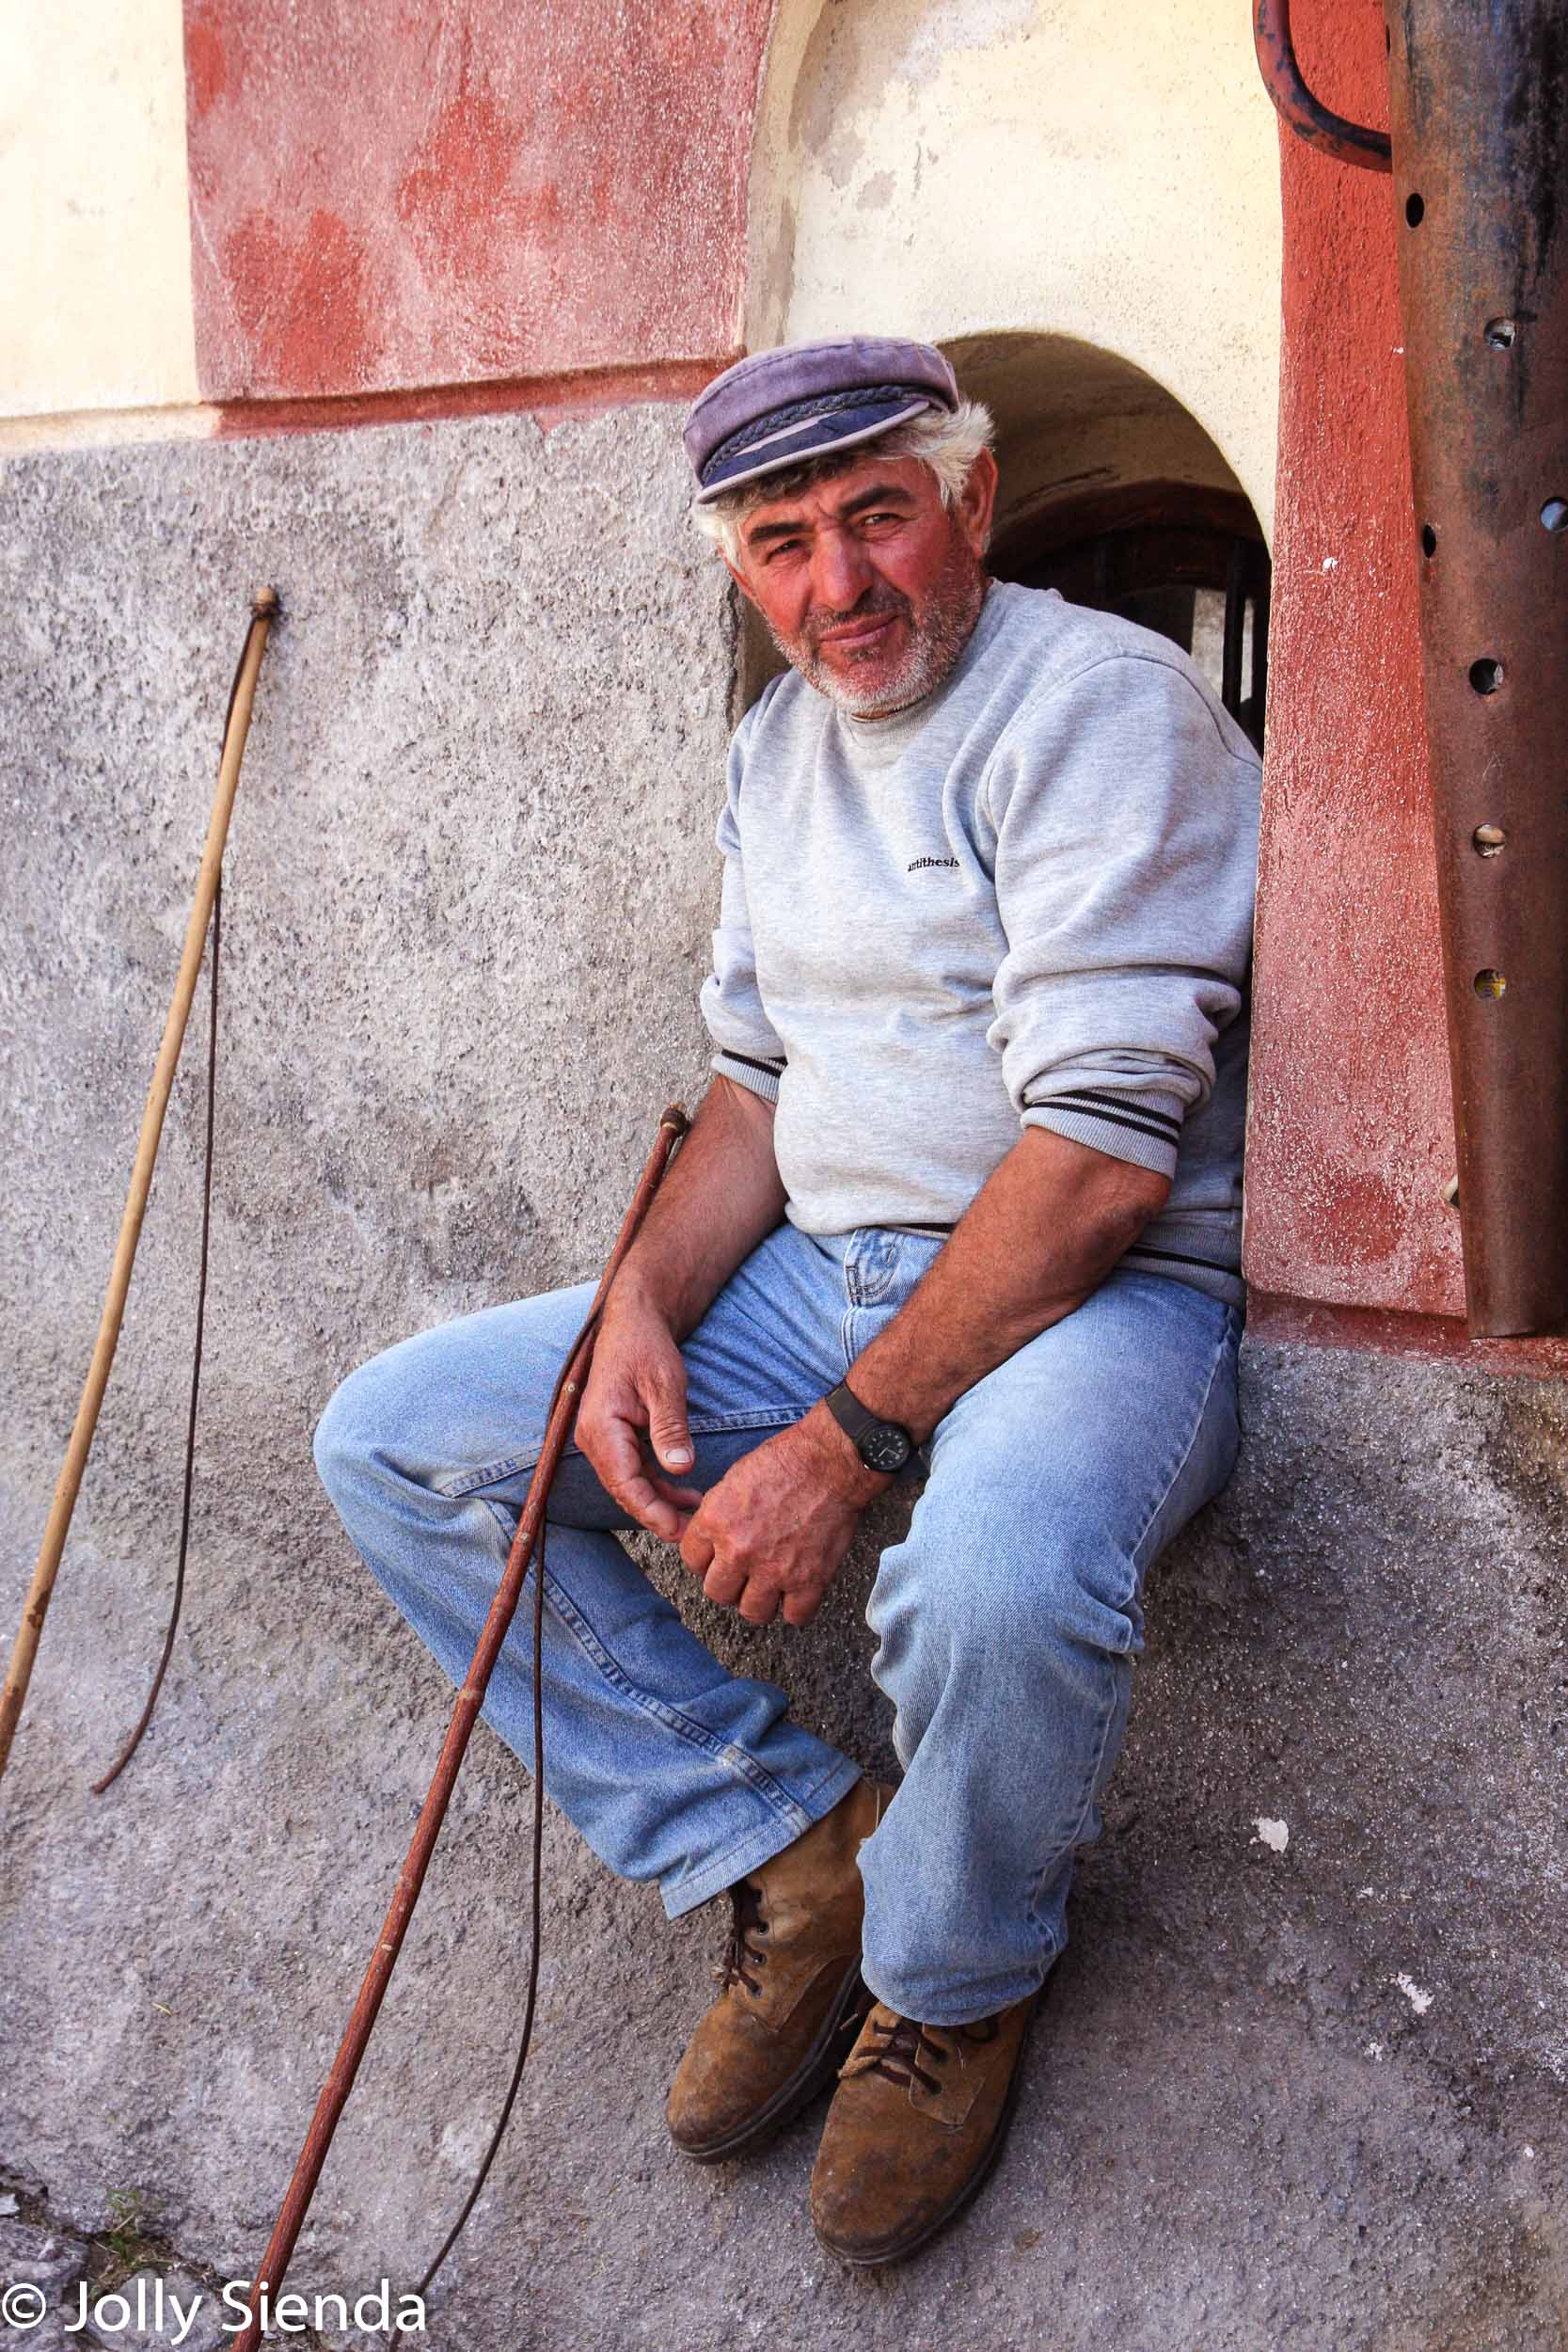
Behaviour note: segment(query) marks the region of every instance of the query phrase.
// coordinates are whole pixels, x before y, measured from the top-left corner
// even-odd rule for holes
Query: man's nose
[[[813,550],[812,600],[816,608],[846,612],[857,603],[873,578],[873,569],[866,553],[853,533],[832,529],[818,532]]]

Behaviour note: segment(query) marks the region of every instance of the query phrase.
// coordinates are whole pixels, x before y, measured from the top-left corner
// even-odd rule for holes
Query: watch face
[[[860,1446],[862,1457],[869,1469],[883,1472],[893,1472],[903,1467],[912,1450],[909,1435],[895,1423],[879,1423],[865,1432]]]

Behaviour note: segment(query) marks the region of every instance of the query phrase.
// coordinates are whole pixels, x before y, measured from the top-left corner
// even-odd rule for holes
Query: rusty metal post
[[[1414,485],[1413,556],[1420,569],[1419,607],[1469,1327],[1476,1336],[1527,1334],[1568,1319],[1568,765],[1562,736],[1568,699],[1568,23],[1560,0],[1491,0],[1485,8],[1442,0],[1386,0],[1396,220]]]

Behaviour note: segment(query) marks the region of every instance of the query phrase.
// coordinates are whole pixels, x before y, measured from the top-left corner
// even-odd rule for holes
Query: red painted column
[[[746,185],[756,90],[771,0],[712,0],[702,8],[645,0],[406,0],[367,9],[352,0],[185,0],[196,335],[201,390],[214,402],[294,401],[578,375],[586,372],[671,369],[691,389],[737,348],[743,285]]]
[[[1248,1156],[1247,1270],[1258,1290],[1294,1299],[1448,1317],[1464,1312],[1459,1223],[1441,1198],[1454,1161],[1421,691],[1392,194],[1388,177],[1329,161],[1282,127],[1284,310],[1277,519],[1264,827],[1260,860],[1256,1026]],[[1379,126],[1387,122],[1383,11],[1377,0],[1307,0],[1293,11],[1296,41],[1309,83],[1338,112]]]

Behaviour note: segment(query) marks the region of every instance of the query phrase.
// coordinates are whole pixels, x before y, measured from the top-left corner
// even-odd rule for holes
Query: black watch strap
[[[863,1465],[873,1471],[890,1475],[902,1469],[914,1450],[912,1436],[901,1424],[881,1419],[863,1404],[845,1380],[825,1396],[824,1404],[854,1444]]]

